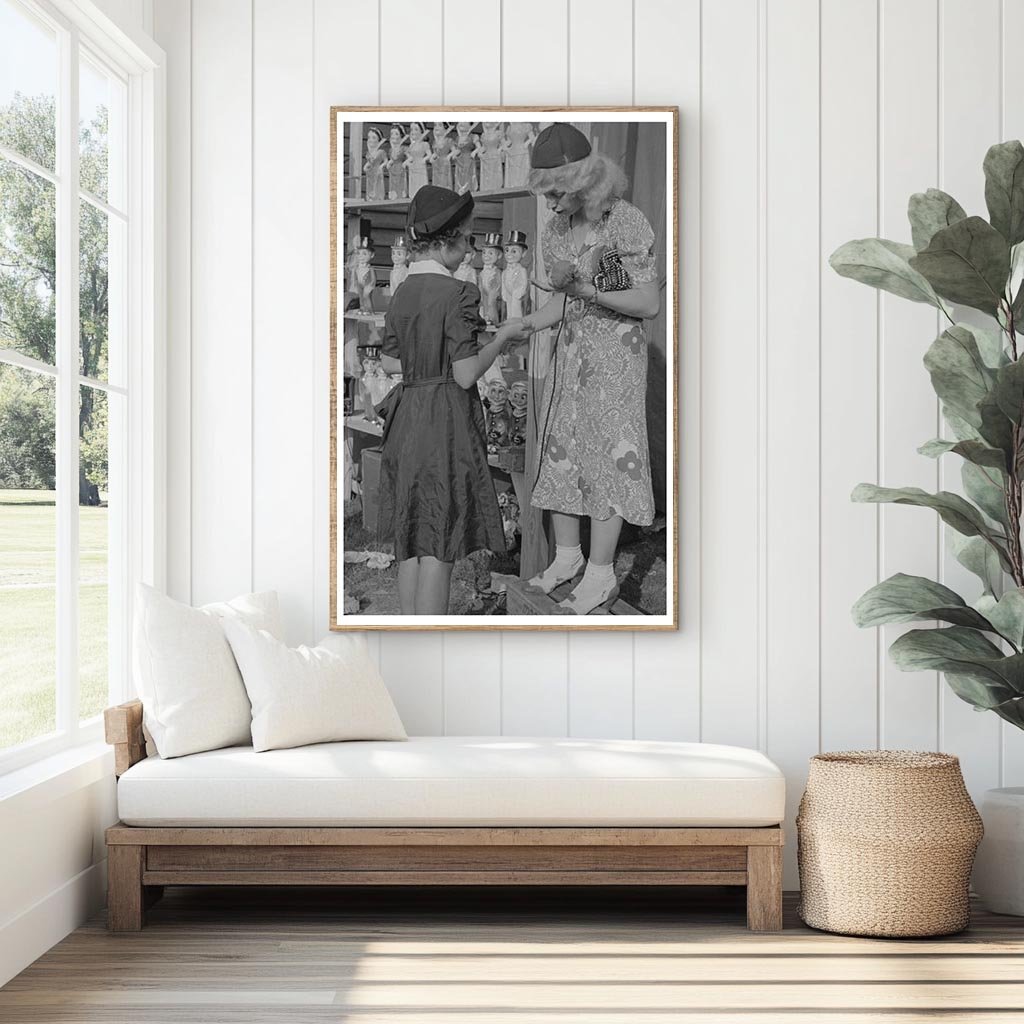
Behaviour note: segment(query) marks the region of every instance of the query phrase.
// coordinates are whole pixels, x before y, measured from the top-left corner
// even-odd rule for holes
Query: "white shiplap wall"
[[[922,511],[853,506],[847,498],[856,481],[956,486],[955,475],[914,453],[937,429],[937,410],[920,359],[936,328],[935,314],[840,280],[825,266],[826,255],[847,238],[877,234],[906,239],[905,204],[910,192],[940,184],[983,213],[980,162],[991,141],[1024,134],[1023,73],[1011,42],[1024,31],[1024,5],[1006,0],[370,0],[155,0],[155,37],[171,54],[170,582],[176,596],[202,603],[254,587],[280,590],[293,642],[319,639],[328,624],[328,244],[328,109],[331,104],[490,103],[677,104],[681,111],[681,630],[673,635],[376,634],[370,638],[410,731],[678,738],[761,746],[785,768],[795,809],[809,756],[820,749],[884,746],[937,747],[962,755],[971,790],[1024,781],[1023,737],[960,704],[931,674],[903,675],[885,662],[884,638],[852,628],[848,606],[878,577],[899,570],[958,578],[933,517]]]

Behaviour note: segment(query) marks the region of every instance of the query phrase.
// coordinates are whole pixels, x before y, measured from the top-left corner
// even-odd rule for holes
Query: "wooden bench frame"
[[[557,827],[134,827],[118,824],[108,829],[108,927],[113,931],[138,931],[143,925],[146,908],[159,899],[166,885],[676,885],[746,885],[747,925],[753,931],[779,931],[782,926],[782,829],[777,826],[757,828]],[[146,756],[141,702],[133,701],[105,711],[105,739],[115,747],[115,771],[118,776]]]

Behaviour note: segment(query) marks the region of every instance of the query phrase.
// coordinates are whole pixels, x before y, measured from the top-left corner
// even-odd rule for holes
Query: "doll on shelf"
[[[473,123],[460,121],[457,125],[457,134],[449,158],[453,166],[453,188],[457,193],[474,192],[478,190],[476,171],[476,143],[472,136]]]
[[[536,136],[532,122],[514,122],[508,124],[504,144],[505,155],[504,186],[509,189],[521,189],[527,187],[530,168],[530,151]]]
[[[528,379],[526,371],[521,369],[506,369],[503,374],[508,385],[509,421],[509,443],[513,446],[525,446],[526,438],[528,398]]]
[[[392,268],[389,278],[389,287],[392,297],[399,286],[406,278],[409,272],[408,261],[409,251],[405,236],[400,235],[395,238],[391,248]]]
[[[485,424],[487,441],[487,450],[489,454],[496,454],[499,449],[507,445],[510,426],[510,418],[507,401],[508,397],[508,388],[503,377],[499,376],[489,380],[487,390],[488,407]]]
[[[404,162],[404,167],[408,174],[407,189],[409,198],[414,197],[419,189],[428,183],[427,163],[433,158],[432,148],[425,138],[425,132],[423,124],[419,122],[415,122],[410,125],[409,134],[410,142],[406,150],[406,158]]]
[[[504,141],[504,135],[501,122],[483,122],[483,129],[474,152],[480,159],[480,190],[484,192],[497,191],[503,187]]]
[[[410,140],[402,125],[396,123],[392,125],[389,137],[389,157],[386,165],[388,170],[389,180],[388,197],[392,199],[402,199],[408,196],[405,162],[405,143]]]
[[[453,276],[459,280],[470,283],[479,288],[477,272],[473,266],[473,262],[476,254],[474,249],[469,249],[464,256],[462,262],[454,272]]]
[[[359,312],[365,314],[372,314],[372,295],[376,285],[375,273],[371,264],[374,253],[373,241],[368,237],[363,237],[358,240],[351,259],[348,290],[357,294],[359,299]]]
[[[432,184],[445,188],[452,189],[452,166],[451,162],[452,144],[451,134],[455,127],[444,122],[435,122],[432,130],[433,144],[432,153],[426,158],[432,168]]]
[[[481,247],[481,256],[483,267],[480,272],[478,286],[481,297],[480,315],[489,325],[495,326],[502,321],[499,306],[499,301],[502,291],[502,275],[498,265],[502,250],[501,235],[496,232],[485,234]]]
[[[380,200],[385,198],[384,169],[387,162],[387,152],[383,144],[383,138],[381,133],[378,129],[371,127],[367,133],[366,160],[363,165],[363,169],[366,175],[366,200]]]
[[[507,319],[518,319],[529,312],[529,274],[523,262],[528,247],[526,234],[521,231],[510,231],[504,249],[506,267],[502,274],[502,296]]]

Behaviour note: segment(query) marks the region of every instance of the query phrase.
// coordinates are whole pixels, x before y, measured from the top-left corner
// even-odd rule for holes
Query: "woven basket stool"
[[[904,751],[853,751],[821,754],[811,758],[808,782],[797,816],[798,855],[801,890],[799,915],[808,926],[826,931],[859,936],[920,937],[961,932],[969,923],[969,882],[975,852],[983,834],[982,821],[965,788],[956,756]]]

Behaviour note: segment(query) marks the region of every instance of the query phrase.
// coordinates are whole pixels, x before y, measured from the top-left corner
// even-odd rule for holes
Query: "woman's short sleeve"
[[[615,231],[615,243],[619,250],[623,266],[630,278],[631,283],[635,285],[651,282],[657,280],[657,259],[654,252],[655,240],[654,231],[644,214],[635,207],[629,205],[624,208]]]
[[[480,300],[480,293],[477,287],[469,282],[462,282],[461,287],[454,295],[446,313],[444,331],[450,360],[454,362],[476,355],[478,351],[476,336],[478,332],[484,329],[485,323],[479,314]]]

